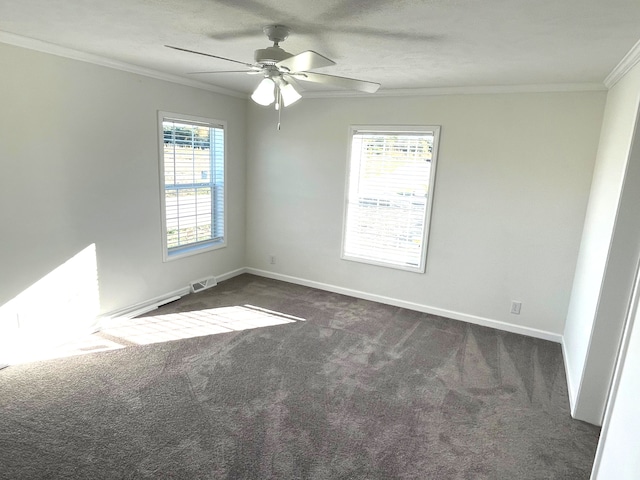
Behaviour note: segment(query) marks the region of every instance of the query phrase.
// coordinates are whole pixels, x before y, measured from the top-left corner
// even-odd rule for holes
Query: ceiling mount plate
[[[290,32],[290,28],[286,26],[282,25],[268,25],[263,27],[263,31],[266,35],[270,41],[274,42],[276,45],[280,42],[284,41],[288,37]]]

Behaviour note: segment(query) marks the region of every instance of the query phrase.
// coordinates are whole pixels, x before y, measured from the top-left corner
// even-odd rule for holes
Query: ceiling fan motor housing
[[[263,64],[272,65],[280,61],[293,56],[293,55],[283,50],[278,44],[288,37],[290,31],[289,27],[282,25],[268,25],[263,27],[264,32],[270,41],[274,42],[274,45],[270,47],[256,50],[254,54],[255,62]]]
[[[274,64],[280,61],[293,56],[291,53],[287,52],[281,48],[277,46],[272,46],[263,49],[259,49],[255,50],[254,57],[256,63],[267,64]]]

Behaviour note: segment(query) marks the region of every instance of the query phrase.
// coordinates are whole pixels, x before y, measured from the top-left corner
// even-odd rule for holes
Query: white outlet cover
[[[513,301],[511,307],[511,313],[514,314],[520,314],[521,310],[521,302],[517,301]]]

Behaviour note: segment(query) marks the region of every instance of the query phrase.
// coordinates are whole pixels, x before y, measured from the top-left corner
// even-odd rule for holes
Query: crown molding
[[[607,78],[604,84],[594,83],[529,84],[525,85],[466,86],[452,87],[432,87],[408,89],[382,89],[374,94],[346,91],[310,91],[302,92],[303,98],[363,98],[417,96],[457,95],[480,94],[572,92],[605,90],[610,87],[607,82],[619,68],[625,68],[615,80],[613,84],[640,60],[640,42],[638,42],[627,55]],[[249,94],[232,90],[195,80],[146,68],[34,39],[6,32],[0,31],[0,42],[19,47],[98,65],[169,82],[205,90],[237,98],[250,99]]]
[[[455,95],[486,94],[517,93],[541,93],[564,92],[603,91],[608,90],[603,83],[563,83],[561,84],[537,84],[515,85],[473,86],[449,87],[432,87],[412,89],[382,89],[373,94],[345,91],[315,92],[308,91],[303,93],[303,98],[335,98],[358,97],[362,98],[385,97],[420,96]]]
[[[640,61],[640,39],[622,59],[605,79],[604,84],[608,89],[612,88],[620,79]]]
[[[19,47],[80,61],[127,72],[169,82],[197,88],[221,94],[238,98],[247,98],[247,94],[237,91],[231,90],[195,80],[191,80],[183,77],[154,70],[115,60],[38,40],[14,34],[8,32],[0,31],[0,42]]]

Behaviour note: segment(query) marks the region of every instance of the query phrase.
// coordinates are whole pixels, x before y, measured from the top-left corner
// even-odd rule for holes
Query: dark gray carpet
[[[600,429],[570,418],[561,352],[558,344],[244,274],[155,311],[151,315],[247,304],[305,318],[304,322],[213,335],[11,367],[0,372],[0,479],[361,479],[588,479]]]

